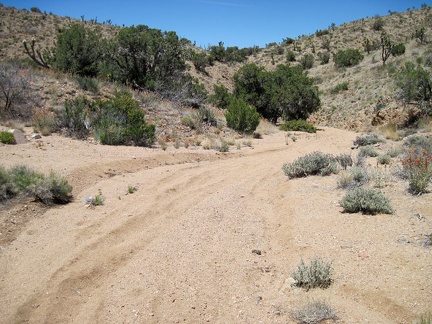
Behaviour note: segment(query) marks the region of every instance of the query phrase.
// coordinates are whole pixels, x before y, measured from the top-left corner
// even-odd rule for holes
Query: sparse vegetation
[[[426,192],[428,186],[431,181],[432,177],[432,155],[425,150],[420,150],[415,148],[409,151],[406,156],[402,159],[403,171],[407,176],[409,183],[409,191],[413,194],[421,194]]]
[[[53,172],[46,176],[41,173],[35,171],[24,165],[18,165],[7,170],[0,166],[0,189],[1,193],[0,200],[11,199],[18,196],[24,196],[31,197],[45,204],[62,204],[70,202],[72,198],[71,194],[72,188],[66,179]]]
[[[377,135],[375,134],[369,134],[371,135],[362,136],[358,136],[354,142],[354,145],[362,146],[373,145],[384,141]]]
[[[370,215],[374,215],[379,213],[392,214],[394,211],[390,203],[390,201],[381,191],[367,188],[360,187],[348,192],[345,197],[341,200],[340,205],[344,208],[344,212],[353,213],[361,212],[361,213]]]
[[[296,270],[292,272],[292,276],[295,281],[295,285],[299,287],[304,288],[307,290],[315,288],[328,288],[331,284],[333,280],[332,279],[333,270],[331,262],[321,258],[313,258],[308,266],[302,259]]]
[[[300,324],[314,324],[321,323],[327,320],[331,320],[336,321],[337,317],[335,310],[327,303],[323,301],[310,301],[304,305],[292,311],[291,315],[296,322]]]

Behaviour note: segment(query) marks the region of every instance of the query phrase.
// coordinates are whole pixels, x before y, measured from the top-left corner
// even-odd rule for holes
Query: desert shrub
[[[213,110],[211,108],[203,106],[201,106],[198,111],[197,116],[198,120],[203,123],[205,123],[212,126],[217,126],[217,119],[215,115]]]
[[[316,128],[312,125],[308,123],[304,120],[291,120],[284,122],[280,127],[281,130],[286,131],[301,131],[311,133],[316,133]]]
[[[373,134],[369,134],[371,135],[361,136],[357,136],[356,140],[354,141],[354,145],[363,146],[371,145],[379,143],[385,141],[377,136],[379,135]]]
[[[319,52],[318,55],[318,56],[320,59],[320,61],[322,65],[327,64],[330,60],[330,53],[328,52],[322,52],[324,53]]]
[[[314,79],[308,77],[306,72],[298,65],[292,67],[288,64],[279,64],[274,71],[265,71],[265,69],[254,64],[246,64],[240,68],[234,76],[234,96],[242,99],[252,106],[254,106],[260,115],[274,123],[281,117],[285,120],[296,119],[306,119],[312,113],[319,109],[320,103],[318,89],[314,84]]]
[[[14,192],[12,184],[10,180],[10,176],[9,173],[4,167],[0,166],[0,201],[3,200],[8,199],[14,196]]]
[[[79,97],[74,99],[65,101],[64,110],[60,116],[60,125],[65,131],[67,135],[79,139],[83,139],[87,138],[90,133],[90,126],[89,122],[90,114],[93,104],[91,101],[84,97]]]
[[[386,155],[391,156],[389,157],[394,158],[400,155],[403,151],[401,147],[392,147],[394,148],[390,148],[386,153]]]
[[[332,274],[333,270],[331,262],[325,260],[321,258],[315,258],[311,260],[310,265],[307,265],[302,259],[296,270],[291,273],[292,277],[295,281],[295,285],[298,287],[304,288],[307,290],[314,288],[325,288],[329,287],[332,282]]]
[[[402,67],[396,76],[396,85],[398,89],[398,97],[405,105],[415,101],[423,114],[432,114],[432,106],[431,102],[432,98],[432,80],[429,72],[420,65],[416,66],[411,62],[406,62],[404,67]]]
[[[347,81],[343,81],[345,82],[339,83],[329,91],[333,94],[336,94],[342,91],[346,91],[348,90],[349,82]]]
[[[425,150],[411,149],[407,154],[402,160],[403,171],[407,176],[409,183],[409,191],[413,194],[420,194],[425,193],[428,186],[432,178],[432,155]]]
[[[97,79],[89,77],[84,77],[78,76],[76,79],[76,81],[78,85],[81,89],[85,91],[89,91],[95,94],[98,92],[98,84]]]
[[[339,172],[338,171],[338,166],[335,158],[329,154],[325,154],[321,152],[313,152],[297,159],[291,163],[287,163],[283,165],[283,170],[286,175],[291,178],[305,177],[311,175],[319,175],[324,176]]]
[[[383,29],[384,25],[385,24],[383,19],[381,17],[377,17],[374,21],[372,25],[372,29],[376,31],[381,31]]]
[[[391,54],[394,56],[399,56],[404,54],[406,49],[404,44],[403,43],[399,43],[399,44],[394,45],[391,50]]]
[[[196,129],[197,127],[197,120],[196,120],[191,116],[186,116],[182,117],[180,122],[181,122],[182,125],[190,128],[191,129]]]
[[[300,324],[312,324],[321,323],[326,320],[333,320],[333,321],[337,319],[336,313],[333,308],[323,301],[312,301],[299,308],[292,311],[291,315],[296,322]]]
[[[215,85],[213,86],[214,92],[214,94],[210,95],[209,98],[210,102],[211,102],[217,107],[218,107],[222,109],[226,109],[228,106],[232,97],[233,96],[229,93],[227,88],[222,85]]]
[[[341,154],[335,157],[337,162],[338,162],[343,169],[347,169],[348,166],[352,167],[351,166],[353,165],[353,161],[351,155],[347,154]]]
[[[360,213],[374,215],[380,213],[392,214],[394,212],[389,200],[381,191],[360,187],[348,192],[345,197],[343,197],[339,204],[344,208],[344,212],[353,213],[362,212]]]
[[[31,7],[30,10],[32,12],[37,13],[41,13],[41,10],[39,8],[35,7]]]
[[[360,148],[359,154],[360,156],[371,157],[376,157],[378,156],[378,152],[375,150],[374,146],[370,145],[368,145]]]
[[[377,158],[378,163],[387,165],[390,164],[391,160],[391,156],[387,154],[381,154],[383,155],[379,155]]]
[[[248,104],[242,99],[233,98],[227,108],[225,115],[228,127],[229,127],[238,131],[248,133],[253,133],[257,127],[259,123],[260,118],[258,113],[254,107]]]
[[[333,57],[336,66],[339,67],[348,67],[357,65],[363,60],[363,56],[358,49],[348,49],[346,50],[339,50],[337,54]]]
[[[414,150],[412,149],[422,150],[426,150],[427,153],[432,154],[432,137],[423,136],[415,135],[416,136],[411,136],[404,139],[403,145],[409,148],[407,149],[410,150]]]
[[[295,52],[291,51],[293,50],[288,50],[286,54],[286,60],[289,62],[295,62],[296,58],[296,56]]]
[[[419,320],[416,321],[415,324],[431,324],[432,322],[432,313],[429,312],[429,313],[422,314],[419,319]]]
[[[5,62],[0,64],[0,99],[4,104],[0,108],[0,116],[14,116],[27,117],[31,113],[31,108],[24,104],[29,102],[32,94],[30,93],[31,87],[30,80],[31,82],[31,75],[29,70],[24,68],[19,64],[15,62]]]
[[[204,52],[199,53],[194,51],[193,51],[191,56],[191,60],[195,67],[197,71],[199,71],[205,73],[205,67],[209,64],[209,60],[206,53]]]
[[[98,194],[94,196],[86,196],[84,200],[87,206],[91,207],[100,206],[104,204],[105,200],[105,198],[102,193],[101,189],[99,189]]]
[[[1,131],[0,134],[0,143],[7,144],[15,144],[15,139],[13,133],[12,133],[8,131]]]
[[[147,124],[144,118],[144,111],[140,109],[137,101],[133,99],[131,93],[121,92],[117,92],[113,100],[104,101],[100,101],[96,104],[92,113],[92,122],[95,136],[99,139],[102,144],[111,145],[126,145],[149,146],[154,143],[155,135],[155,126]]]
[[[329,33],[329,30],[327,29],[323,30],[317,30],[315,33],[316,36],[319,37],[326,35],[330,34]]]
[[[84,25],[77,23],[59,33],[57,38],[55,52],[55,61],[54,66],[61,71],[79,75],[80,76],[96,76],[98,72],[98,68],[104,54],[105,54],[102,48],[102,39],[100,34],[93,30],[84,28]]]
[[[337,184],[338,188],[346,189],[351,190],[355,188],[359,187],[366,183],[370,180],[370,176],[366,168],[355,166],[348,171],[350,172],[345,172],[340,175]]]
[[[34,109],[33,112],[32,119],[32,123],[33,127],[36,132],[40,132],[45,136],[50,134],[54,132],[57,128],[57,123],[55,115],[52,112],[49,108],[44,108],[40,109]]]
[[[314,56],[311,54],[306,54],[300,59],[300,63],[304,70],[311,69],[313,67],[314,63]]]
[[[61,204],[70,202],[72,198],[71,194],[72,188],[66,179],[52,172],[47,176],[35,171],[24,165],[19,165],[11,168],[10,170],[0,169],[0,187],[2,195],[0,199],[7,199],[12,198],[15,196],[30,196],[46,204],[56,203],[57,204],[62,203]]]

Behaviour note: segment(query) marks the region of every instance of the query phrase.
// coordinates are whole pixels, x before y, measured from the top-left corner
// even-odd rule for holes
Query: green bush
[[[338,173],[338,165],[336,160],[333,156],[319,152],[313,152],[297,159],[292,163],[287,163],[283,165],[283,170],[286,175],[291,178],[305,177],[311,175],[319,175],[324,176],[329,175],[333,173]]]
[[[399,44],[394,45],[391,50],[391,54],[394,56],[399,56],[404,54],[406,49],[404,44],[403,43],[399,43]]]
[[[147,124],[144,118],[144,112],[140,109],[137,101],[133,99],[131,93],[122,92],[118,92],[114,99],[106,101],[99,101],[92,112],[92,122],[94,129],[95,136],[99,139],[102,144],[111,145],[125,145],[148,146],[153,144],[155,137],[155,126]]]
[[[339,50],[337,54],[334,57],[334,61],[336,66],[339,67],[348,67],[357,65],[363,60],[363,56],[358,49],[349,49],[345,50]]]
[[[228,106],[232,97],[233,96],[229,93],[227,88],[222,85],[215,85],[213,86],[214,92],[215,93],[209,96],[210,102],[212,102],[215,106],[225,110]]]
[[[254,107],[246,103],[243,99],[233,98],[227,108],[225,115],[228,127],[241,132],[249,133],[253,133],[257,127],[260,119],[259,115]]]
[[[16,144],[15,141],[15,139],[13,133],[6,131],[1,131],[0,134],[0,142],[4,144]]]
[[[390,201],[381,191],[360,187],[348,192],[344,198],[340,201],[340,205],[344,208],[344,212],[353,213],[362,212],[360,213],[374,215],[380,213],[392,214],[394,211],[390,203]]]
[[[307,54],[300,58],[300,63],[304,70],[311,69],[313,67],[314,63],[314,56],[311,54]]]
[[[321,258],[315,258],[311,260],[310,265],[308,265],[302,260],[296,270],[292,272],[292,277],[295,281],[295,285],[299,287],[304,288],[307,290],[314,288],[326,288],[330,286],[332,282],[332,274],[333,270],[331,262],[325,260]]]
[[[280,127],[281,130],[286,131],[301,131],[311,133],[316,133],[317,130],[313,125],[309,124],[304,120],[291,120],[283,123]]]
[[[65,131],[67,135],[79,139],[84,139],[88,137],[90,133],[90,124],[89,126],[90,112],[94,104],[84,97],[79,97],[74,99],[65,101],[65,109],[60,117],[60,125]]]
[[[286,54],[286,58],[288,62],[295,62],[296,58],[296,54],[293,51],[289,50],[288,50]]]
[[[329,91],[333,94],[336,94],[342,91],[347,91],[348,89],[349,83],[348,81],[344,81],[344,82],[338,84],[333,88]]]

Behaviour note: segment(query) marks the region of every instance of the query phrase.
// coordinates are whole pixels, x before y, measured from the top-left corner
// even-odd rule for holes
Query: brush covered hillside
[[[225,48],[222,42],[208,49],[196,48],[190,41],[142,25],[122,28],[107,22],[61,17],[33,8],[29,11],[0,6],[0,225],[0,323],[8,323],[363,323],[432,323],[432,136],[430,82],[432,55],[432,11],[429,7],[351,22],[262,48]],[[312,112],[308,117],[301,108],[290,111],[309,119],[284,121],[284,116],[267,120],[235,94],[237,73],[246,68],[268,81],[291,73],[300,89],[311,95]],[[163,53],[170,53],[175,60],[160,60],[156,68],[126,71],[124,57],[130,54],[125,48],[131,39],[159,45]],[[76,52],[114,60],[76,66],[68,62],[79,62],[60,46],[55,58],[51,49],[71,36],[78,45],[83,38],[104,48],[87,46]],[[383,34],[398,50],[382,64],[380,43]],[[289,101],[296,88],[284,88],[279,98]],[[403,77],[404,91],[395,82],[404,69],[409,73]],[[243,93],[260,103],[263,94]],[[140,52],[142,58],[153,50],[151,46]]]
[[[188,40],[183,39],[183,50],[189,66],[189,73],[199,81],[211,95],[214,90],[213,85],[222,85],[232,92],[233,86],[233,76],[243,64],[253,63],[272,71],[278,64],[303,65],[307,70],[309,76],[314,78],[320,94],[321,108],[310,116],[309,121],[315,125],[328,126],[356,130],[367,130],[372,126],[389,125],[405,126],[415,107],[402,102],[397,94],[396,74],[407,62],[422,63],[430,73],[432,46],[428,40],[432,39],[432,10],[425,5],[423,8],[400,13],[391,11],[388,16],[367,18],[337,26],[331,24],[328,29],[318,31],[312,35],[303,35],[295,39],[287,38],[278,43],[269,43],[266,48],[234,49],[241,53],[241,59],[229,56],[229,49],[224,49],[222,42],[205,50],[192,46]],[[120,27],[112,25],[109,21],[100,23],[94,20],[86,21],[83,16],[80,20],[43,13],[37,7],[30,11],[1,6],[0,11],[1,18],[0,33],[0,61],[19,58],[29,60],[23,46],[23,40],[36,39],[36,48],[41,50],[53,48],[58,32],[76,23],[81,23],[89,29],[96,30],[104,37],[111,38],[118,33]],[[41,97],[43,107],[54,109],[66,100],[82,94],[93,96],[94,93],[88,93],[86,85],[78,84],[76,78],[42,69],[38,84],[43,93]],[[336,67],[334,60],[337,52],[356,48],[364,57],[356,65]],[[381,42],[381,35],[384,30],[393,44],[404,44],[405,52],[397,56],[391,55],[383,66]],[[161,116],[153,116],[150,108],[151,121],[161,127],[169,122],[164,116],[167,112],[163,108]],[[100,80],[100,91],[95,95],[109,96],[115,87]],[[190,112],[186,108],[185,112],[173,110],[172,114],[179,120]],[[206,56],[204,63],[199,62],[199,69],[192,53]],[[421,39],[417,34],[422,30]],[[165,133],[172,131],[165,129]]]

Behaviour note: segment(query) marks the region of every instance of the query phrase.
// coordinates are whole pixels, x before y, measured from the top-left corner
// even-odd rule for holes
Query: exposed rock
[[[17,129],[12,129],[8,131],[10,132],[14,135],[15,143],[18,144],[23,144],[27,143],[27,140],[23,132]]]

